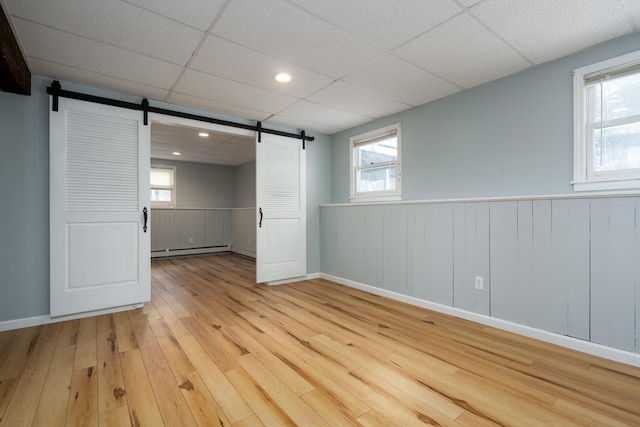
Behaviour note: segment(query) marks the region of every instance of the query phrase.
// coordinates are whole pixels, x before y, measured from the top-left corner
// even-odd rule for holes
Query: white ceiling
[[[227,134],[191,127],[158,123],[151,123],[151,157],[155,159],[165,159],[203,163],[210,163],[233,166],[241,165],[255,159],[255,138]],[[200,132],[205,132],[210,136],[204,137],[198,136]]]
[[[32,73],[243,118],[330,134],[419,105],[640,30],[640,0],[217,0],[0,0],[8,14]],[[291,74],[294,78],[287,86],[274,81],[273,76],[282,70]],[[193,155],[202,161],[210,151]]]

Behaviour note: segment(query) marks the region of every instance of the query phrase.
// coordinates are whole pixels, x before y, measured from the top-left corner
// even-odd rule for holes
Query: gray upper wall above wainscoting
[[[176,166],[176,191],[178,208],[230,208],[235,207],[236,195],[236,167],[203,163],[176,161],[151,158],[151,165]]]
[[[544,64],[505,78],[333,135],[331,151],[332,203],[344,203],[349,201],[349,137],[399,122],[402,127],[402,200],[428,200],[531,195],[566,194],[573,192],[571,182],[573,175],[573,70],[579,67],[631,52],[640,49],[640,32],[596,47],[577,54]]]

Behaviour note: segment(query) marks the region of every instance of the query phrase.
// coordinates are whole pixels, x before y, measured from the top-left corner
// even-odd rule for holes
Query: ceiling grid
[[[640,0],[587,0],[581,1],[535,0],[323,0],[186,0],[176,7],[174,0],[0,0],[32,73],[256,121],[331,134],[432,101],[640,30]],[[294,77],[288,85],[276,82],[272,76],[284,70]]]

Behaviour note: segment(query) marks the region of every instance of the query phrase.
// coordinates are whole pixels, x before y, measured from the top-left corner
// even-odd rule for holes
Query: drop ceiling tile
[[[468,8],[484,0],[458,0],[463,6]]]
[[[227,143],[232,144],[237,146],[250,147],[252,150],[255,146],[255,138],[243,137],[234,137]]]
[[[380,118],[411,108],[408,104],[401,103],[347,83],[338,81],[307,98],[310,101],[330,107],[374,118]]]
[[[328,135],[331,135],[346,129],[346,127],[343,128],[334,126],[316,123],[310,121],[278,115],[274,115],[264,122],[285,126],[291,128],[304,130],[307,132],[316,132]]]
[[[188,6],[182,7],[176,7],[176,0],[122,0],[140,7],[201,30],[206,31],[209,27],[225,2],[222,0],[189,0]]]
[[[209,36],[191,62],[190,68],[220,77],[262,88],[274,92],[298,98],[303,98],[330,84],[333,80],[327,77],[281,60],[213,36]],[[280,72],[287,72],[294,78],[287,84],[277,83],[273,77]]]
[[[472,13],[489,26],[533,62],[540,63],[552,60],[634,31],[626,11],[640,13],[640,1],[604,0],[585,0],[578,2],[550,0],[486,0],[472,9]]]
[[[364,65],[383,53],[380,49],[351,35],[304,10],[280,0],[263,0],[259,2],[252,0],[238,0],[231,2],[213,29],[213,34],[286,61],[334,78],[339,78],[347,73]]]
[[[174,104],[198,109],[226,115],[230,118],[241,118],[251,120],[261,121],[270,115],[270,113],[259,111],[249,108],[245,108],[234,105],[227,104],[210,99],[188,95],[180,93],[172,92],[166,99],[166,101]]]
[[[346,76],[343,80],[349,83],[380,94],[403,103],[413,106],[418,106],[454,93],[460,90],[460,88],[418,67],[392,55],[385,56]]]
[[[196,158],[202,154],[199,152],[192,152],[177,150],[172,150],[170,151],[162,149],[156,149],[152,147],[151,150],[151,158],[172,160],[179,161],[191,161]],[[180,152],[180,155],[174,155],[172,151]]]
[[[193,70],[187,70],[175,87],[176,92],[210,99],[214,99],[219,102],[240,107],[276,113],[287,107],[296,103],[299,99],[288,96],[271,92],[245,84],[207,74]]]
[[[246,163],[255,159],[255,152],[251,155],[232,155],[227,153],[221,152],[215,152],[211,153],[205,153],[198,156],[193,161],[199,162],[220,164],[227,165],[238,165]]]
[[[244,155],[253,153],[255,150],[255,141],[252,141],[252,145],[245,145],[229,143],[224,144],[216,148],[214,151],[222,151],[230,154],[237,155]]]
[[[256,151],[255,142],[251,145],[251,149],[245,148],[241,148],[235,147],[229,144],[224,144],[228,147],[221,147],[211,151],[211,152],[216,153],[221,152],[219,153],[224,153],[232,157],[236,157],[241,158],[254,156]]]
[[[186,64],[203,36],[202,32],[159,15],[120,1],[85,0],[18,0],[8,0],[7,5],[12,16],[39,23],[43,23],[51,27],[159,59],[181,65]]]
[[[318,15],[337,26],[360,38],[371,42],[383,50],[388,50],[428,30],[450,18],[462,10],[452,0],[434,0],[430,1],[416,0],[391,1],[387,0],[325,0],[321,1],[313,0],[292,0],[292,2]]]
[[[206,152],[200,153],[200,157],[204,158],[223,157],[231,159],[240,159],[251,158],[255,156],[255,151],[247,153],[241,152],[232,151],[220,149],[217,149]]]
[[[327,126],[340,128],[344,129],[359,125],[373,120],[373,118],[351,113],[345,111],[306,101],[302,101],[278,113],[279,116],[304,120],[313,123],[323,124]]]
[[[640,2],[623,2],[623,6],[628,14],[634,22],[636,28],[640,29]]]
[[[151,100],[161,100],[168,94],[168,90],[109,76],[94,72],[71,67],[35,58],[28,58],[30,70],[33,74],[38,74],[44,76],[53,76],[58,80],[65,80],[71,82],[93,86],[118,92],[150,99]]]
[[[214,157],[222,157],[230,159],[235,159],[240,160],[255,157],[255,148],[251,151],[241,151],[229,149],[222,148],[218,148],[207,152],[201,153],[200,154],[201,157],[209,158]]]
[[[146,56],[141,55],[109,45],[74,35],[20,19],[13,19],[16,31],[29,60],[35,59],[95,73],[113,78],[120,79],[164,89],[168,89],[172,86],[182,69],[176,65]],[[95,85],[100,87],[99,80]]]
[[[210,131],[210,130],[172,124],[152,123],[151,138],[160,141],[173,141],[177,140],[197,144],[215,146],[233,139],[234,137],[231,135]],[[209,136],[205,137],[198,136],[200,132],[205,132],[209,134]]]
[[[151,141],[152,146],[160,149],[160,148],[173,151],[188,152],[193,152],[202,153],[221,146],[221,143],[207,144],[200,144],[187,141],[183,141],[179,139],[169,140],[161,140],[157,139],[152,136]]]
[[[451,20],[402,46],[394,51],[396,55],[460,86],[467,88],[471,87],[512,74],[531,65],[502,41],[466,13],[457,16]]]

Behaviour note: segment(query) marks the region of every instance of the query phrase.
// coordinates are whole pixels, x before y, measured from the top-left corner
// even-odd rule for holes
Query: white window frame
[[[149,191],[156,189],[167,189],[171,190],[172,199],[169,201],[150,201],[151,207],[162,208],[172,208],[176,207],[177,203],[177,172],[175,166],[163,165],[155,165],[154,164],[150,165],[150,170],[157,169],[165,169],[172,170],[173,174],[173,186],[156,186],[150,185]]]
[[[349,199],[352,202],[401,201],[401,185],[402,181],[401,160],[401,124],[397,123],[382,128],[351,137],[350,140],[350,195]],[[355,153],[356,147],[362,142],[380,137],[395,131],[397,138],[397,158],[395,162],[389,163],[395,165],[396,181],[394,190],[379,191],[373,192],[357,193],[356,181],[359,168],[357,164],[357,157]]]
[[[631,53],[579,68],[574,71],[574,80],[573,84],[574,98],[574,173],[572,184],[575,191],[621,190],[640,189],[640,168],[617,171],[598,172],[593,170],[593,143],[586,130],[588,120],[587,87],[584,80],[595,75],[615,72],[640,65],[640,50]]]

